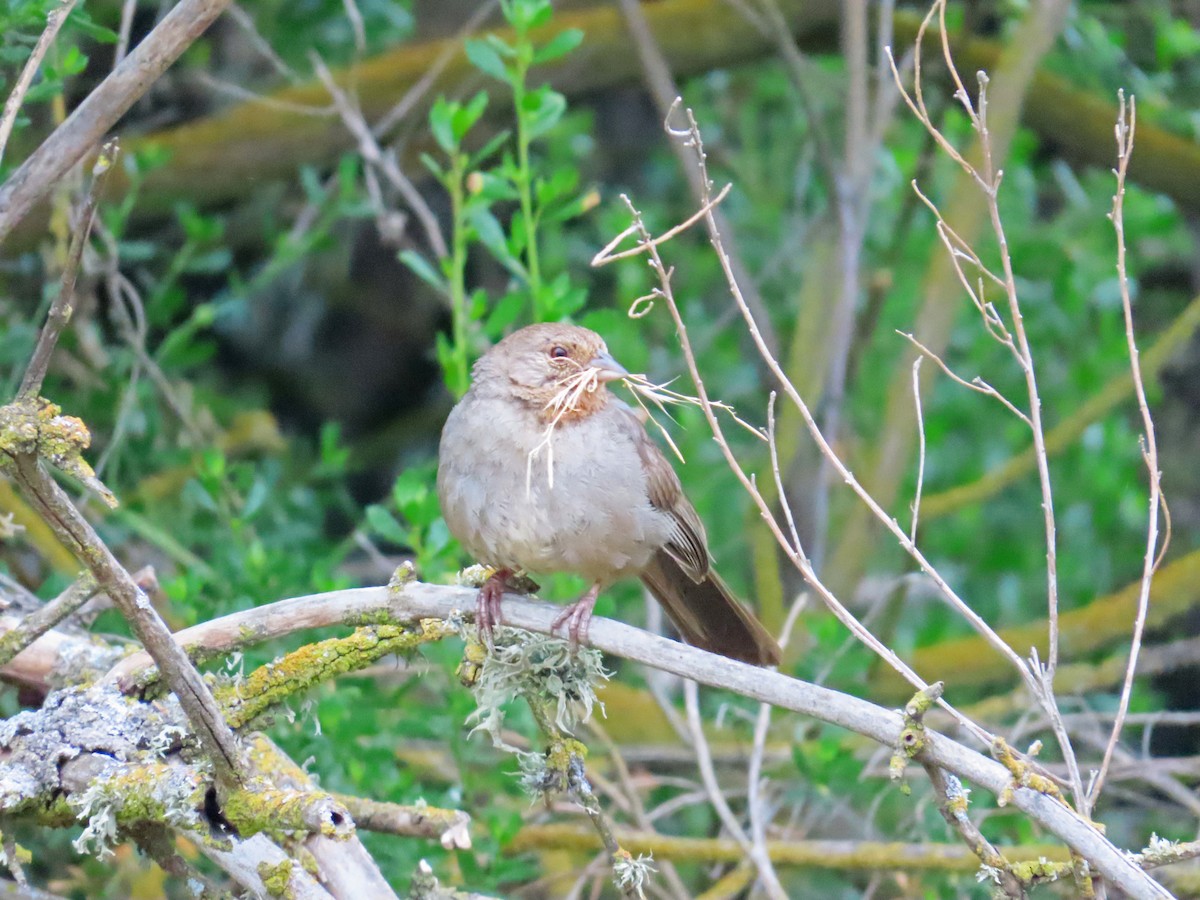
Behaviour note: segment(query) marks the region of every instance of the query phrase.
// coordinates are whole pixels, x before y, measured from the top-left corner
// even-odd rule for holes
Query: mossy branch
[[[223,708],[230,727],[240,730],[273,707],[286,702],[290,697],[345,674],[363,669],[386,656],[394,654],[409,655],[422,645],[457,634],[456,630],[439,620],[423,620],[414,627],[384,624],[361,627],[348,637],[329,639],[303,647],[253,671],[241,682],[219,688],[215,696]]]
[[[851,871],[874,871],[887,870],[972,873],[979,868],[979,860],[967,846],[932,842],[915,843],[819,840],[767,841],[767,850],[773,863],[782,867],[814,868]],[[654,854],[655,858],[679,862],[719,863],[743,861],[745,854],[739,844],[731,839],[679,837],[617,828],[613,836],[631,853]],[[589,854],[603,848],[594,830],[584,825],[558,823],[543,825],[526,825],[505,848],[506,853],[516,854],[538,850],[566,850]],[[1015,859],[1044,859],[1054,862],[1067,862],[1070,856],[1063,846],[1038,844],[1004,847],[1005,856]]]

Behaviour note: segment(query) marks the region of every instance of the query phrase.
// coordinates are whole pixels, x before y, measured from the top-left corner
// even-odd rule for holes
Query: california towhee
[[[636,412],[609,392],[605,384],[628,374],[609,354],[599,334],[566,324],[541,324],[523,328],[498,343],[474,365],[472,386],[450,414],[441,436],[437,485],[442,510],[451,533],[480,561],[497,569],[478,592],[477,625],[486,637],[501,616],[500,598],[517,571],[574,573],[592,581],[591,587],[553,623],[556,628],[566,623],[573,643],[585,635],[599,590],[622,578],[638,576],[660,602],[686,643],[760,666],[779,663],[780,647],[754,616],[735,599],[710,565],[704,529],[673,468],[648,435]],[[578,386],[564,406],[564,389]]]

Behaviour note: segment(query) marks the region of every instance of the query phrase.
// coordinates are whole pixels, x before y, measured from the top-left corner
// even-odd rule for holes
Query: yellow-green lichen
[[[292,875],[292,864],[289,859],[273,865],[265,861],[258,864],[257,872],[268,894],[273,897],[289,900],[295,896],[291,883]]]
[[[289,790],[270,787],[264,781],[253,786],[233,791],[224,799],[223,814],[244,838],[263,832],[276,839],[298,833],[317,833],[329,837],[345,836],[349,826],[348,816],[342,815],[340,807],[328,794],[318,791]]]
[[[358,628],[351,636],[330,639],[302,647],[252,672],[240,683],[217,688],[215,695],[226,711],[227,720],[232,727],[240,729],[271,708],[285,702],[288,698],[341,675],[360,670],[387,655],[412,653],[421,645],[455,634],[443,622],[427,618],[416,628],[393,625],[382,625]]]
[[[992,747],[993,756],[1006,767],[1013,777],[1011,782],[1002,791],[998,798],[998,805],[1004,807],[1010,802],[1016,789],[1022,787],[1028,788],[1053,797],[1066,805],[1066,802],[1057,784],[1049,778],[1034,771],[1007,743],[1003,738],[997,736]]]

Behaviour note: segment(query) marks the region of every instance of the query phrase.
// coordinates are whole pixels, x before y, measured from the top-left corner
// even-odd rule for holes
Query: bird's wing
[[[680,481],[671,464],[651,438],[634,411],[625,406],[630,429],[645,475],[649,499],[652,506],[670,515],[673,520],[673,531],[664,549],[692,579],[698,582],[706,577],[710,569],[710,562],[703,525],[695,510],[684,494]]]

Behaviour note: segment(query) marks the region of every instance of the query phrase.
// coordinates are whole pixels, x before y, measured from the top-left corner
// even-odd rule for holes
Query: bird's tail
[[[641,575],[642,581],[662,606],[686,643],[734,659],[757,665],[778,665],[782,653],[777,643],[755,616],[735,598],[717,574],[710,570],[699,583],[688,575],[670,554],[661,549]]]

